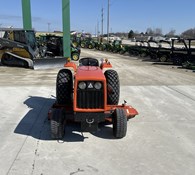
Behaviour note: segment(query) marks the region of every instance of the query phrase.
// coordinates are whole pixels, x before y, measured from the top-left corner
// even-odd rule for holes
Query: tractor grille
[[[94,88],[89,89],[87,88],[83,90],[82,90],[78,88],[77,93],[77,108],[92,109],[100,109],[104,108],[104,96],[103,87],[99,90],[98,90]]]

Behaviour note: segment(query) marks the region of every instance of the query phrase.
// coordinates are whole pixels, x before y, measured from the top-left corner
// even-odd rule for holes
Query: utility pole
[[[104,18],[103,20],[104,15],[103,8],[102,6],[102,22],[101,20],[102,24],[102,27],[101,34],[103,38],[103,24]]]
[[[99,19],[97,22],[97,36],[99,42],[99,32],[100,34],[99,29]]]
[[[109,23],[110,21],[109,20],[110,16],[109,18],[110,12],[110,0],[108,0],[108,8],[107,21],[107,42],[109,42]]]
[[[52,23],[48,22],[47,25],[48,23],[48,32],[50,32],[50,24]]]
[[[97,28],[95,24],[95,38],[97,35]]]

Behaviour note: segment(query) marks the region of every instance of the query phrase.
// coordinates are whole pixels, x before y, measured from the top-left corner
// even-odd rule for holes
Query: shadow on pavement
[[[112,140],[116,139],[113,135],[113,130],[112,126],[110,127],[109,125],[112,123],[101,123],[99,126],[99,131],[94,133],[90,133],[93,135],[100,138],[105,139],[114,139]]]
[[[33,137],[34,138],[41,140],[52,140],[50,134],[50,122],[47,117],[48,117],[48,112],[50,108],[55,101],[55,99],[53,98],[49,98],[34,96],[29,96],[24,102],[24,104],[28,106],[29,110],[27,114],[23,117],[17,126],[14,131],[14,133]],[[66,127],[65,130],[65,136],[62,141],[63,142],[83,142],[88,137],[84,137],[84,136],[80,129],[80,123],[70,122],[68,122]],[[109,139],[114,139],[112,132],[112,128],[110,128],[105,125],[107,125],[106,123],[102,123],[101,125],[100,123],[100,129],[102,129],[95,133],[90,133],[93,135],[100,138]]]

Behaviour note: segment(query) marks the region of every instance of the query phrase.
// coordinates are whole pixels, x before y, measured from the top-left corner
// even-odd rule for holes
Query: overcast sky
[[[145,32],[148,27],[153,29],[157,28],[161,28],[164,34],[168,32],[173,29],[175,29],[177,34],[179,34],[187,29],[195,27],[194,19],[195,15],[195,0],[110,0],[110,30],[113,32],[127,32],[130,30],[141,32]],[[107,4],[108,0],[70,0],[71,30],[83,31],[94,33],[99,20],[99,30],[101,27],[101,8],[104,7],[104,33],[108,32],[106,28],[107,22]],[[48,23],[50,23],[50,30],[62,30],[62,10],[61,6],[62,0],[31,0],[32,26],[37,30],[44,31],[48,31]],[[0,11],[0,27],[12,26],[17,27],[22,27],[22,13],[21,0],[1,0]]]

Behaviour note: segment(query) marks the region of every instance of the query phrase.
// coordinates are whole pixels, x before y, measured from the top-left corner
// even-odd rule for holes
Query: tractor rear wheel
[[[61,109],[54,109],[53,112],[51,119],[51,138],[54,139],[62,139],[64,137],[65,131],[65,126],[64,124],[65,118],[63,114]]]
[[[58,73],[56,83],[56,99],[58,104],[63,105],[71,104],[72,102],[72,97],[73,83],[72,72],[70,70],[66,69],[61,69]]]
[[[117,105],[119,101],[120,89],[120,84],[118,74],[115,70],[108,70],[104,73],[106,78],[107,84],[107,103],[110,105]]]
[[[119,108],[114,111],[113,122],[113,133],[114,137],[118,138],[122,138],[126,136],[127,128],[127,117],[126,117],[124,109],[121,109]]]

